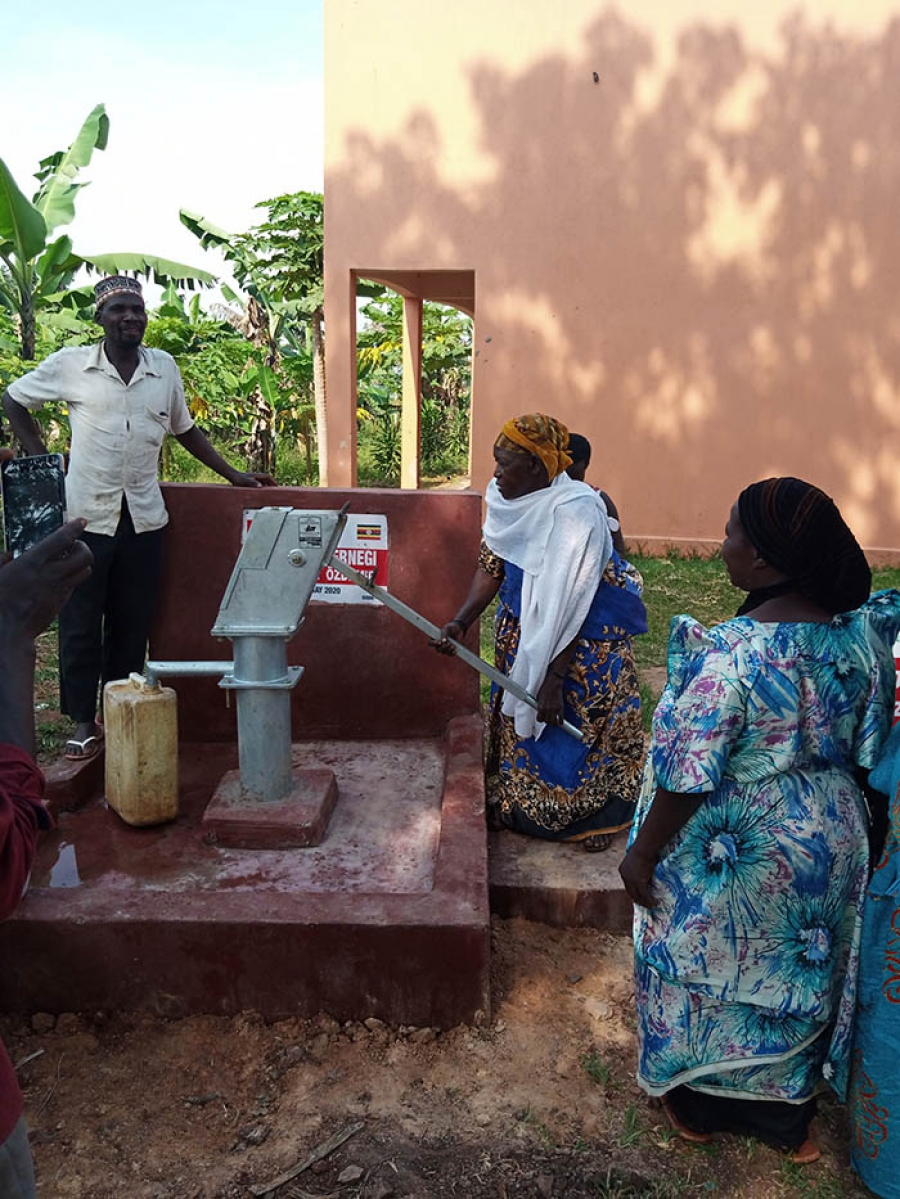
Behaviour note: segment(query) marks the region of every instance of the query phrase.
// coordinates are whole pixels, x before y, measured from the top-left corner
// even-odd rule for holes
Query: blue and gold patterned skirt
[[[511,718],[500,713],[502,694],[492,687],[487,750],[487,794],[489,818],[494,822],[521,833],[550,840],[580,840],[591,835],[622,830],[630,826],[639,789],[644,755],[644,741],[639,690],[631,637],[614,640],[580,639],[565,679],[563,693],[565,718],[590,733],[585,743],[580,743],[557,727],[546,726],[539,740],[518,738]],[[495,661],[498,668],[508,674],[515,660],[519,639],[519,618],[501,601],[495,627]]]

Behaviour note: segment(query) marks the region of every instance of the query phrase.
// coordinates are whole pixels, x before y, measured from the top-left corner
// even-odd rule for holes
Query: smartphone
[[[3,462],[0,468],[0,481],[2,485],[3,519],[6,551],[16,557],[62,525],[66,518],[64,460],[62,454],[48,454],[18,458]]]

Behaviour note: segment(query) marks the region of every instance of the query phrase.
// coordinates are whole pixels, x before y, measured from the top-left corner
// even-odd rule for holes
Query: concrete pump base
[[[330,818],[338,799],[337,785],[333,771],[327,769],[295,767],[292,773],[293,787],[287,795],[276,801],[249,801],[242,795],[240,770],[229,770],[221,779],[202,817],[201,823],[205,839],[223,846],[252,849],[283,849],[319,846],[324,838]]]

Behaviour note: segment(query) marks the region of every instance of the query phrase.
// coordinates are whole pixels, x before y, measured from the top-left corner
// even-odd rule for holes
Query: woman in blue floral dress
[[[689,1140],[704,1141],[719,1131],[750,1134],[791,1152],[798,1162],[815,1160],[819,1152],[808,1134],[817,1092],[826,1079],[842,1098],[846,1089],[864,893],[868,867],[867,815],[859,780],[874,764],[890,727],[894,695],[893,641],[900,626],[900,594],[891,591],[868,599],[871,577],[864,556],[833,502],[819,490],[797,479],[770,479],[746,488],[731,511],[722,552],[732,583],[749,593],[736,618],[708,630],[687,616],[674,618],[670,638],[668,683],[654,717],[652,744],[628,854],[619,869],[635,908],[635,959],[639,1052],[638,1083],[659,1098],[673,1127]]]

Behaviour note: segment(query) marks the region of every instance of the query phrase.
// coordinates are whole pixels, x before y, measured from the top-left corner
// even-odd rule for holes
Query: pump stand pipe
[[[236,691],[238,750],[242,798],[249,801],[275,802],[287,796],[293,788],[293,769],[291,715],[291,691],[303,673],[303,667],[289,667],[287,663],[287,641],[281,637],[241,635],[233,638],[234,670],[220,681],[221,688]]]
[[[277,801],[289,793],[293,787],[290,694],[303,672],[303,667],[289,667],[287,663],[287,643],[283,638],[241,635],[233,639],[234,661],[148,661],[143,677],[154,688],[162,678],[220,676],[219,687],[237,694],[238,751],[242,797],[249,800]]]

